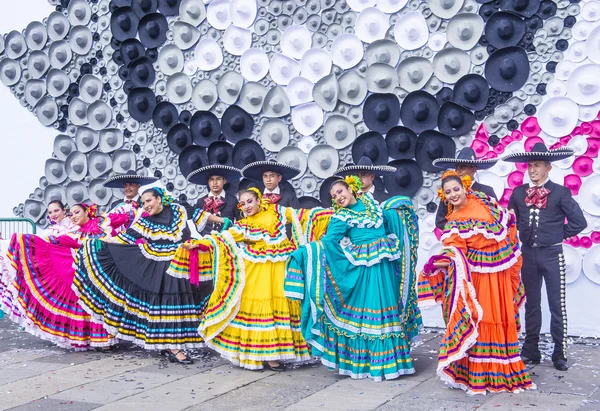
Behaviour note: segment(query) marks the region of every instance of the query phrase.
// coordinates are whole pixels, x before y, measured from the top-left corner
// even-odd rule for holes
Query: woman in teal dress
[[[418,243],[417,218],[410,199],[402,196],[394,197],[379,206],[368,192],[357,197],[360,190],[360,180],[354,175],[334,182],[330,190],[335,211],[328,226],[326,235],[319,241],[314,241],[299,247],[288,259],[285,288],[287,298],[302,300],[302,314],[301,329],[304,337],[311,346],[313,356],[320,356],[323,364],[353,378],[393,379],[405,374],[415,373],[410,355],[411,343],[416,336],[422,323],[417,304],[415,284],[416,280],[415,269]]]

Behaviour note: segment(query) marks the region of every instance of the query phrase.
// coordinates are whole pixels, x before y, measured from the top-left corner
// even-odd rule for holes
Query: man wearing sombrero
[[[461,150],[456,158],[438,158],[431,163],[436,167],[445,170],[453,168],[462,179],[466,174],[470,176],[473,182],[471,190],[481,192],[493,198],[497,198],[493,188],[475,181],[475,174],[478,169],[484,170],[493,167],[499,159],[477,160],[473,148],[466,147]],[[443,230],[447,222],[448,207],[446,203],[440,202],[437,212],[435,224],[438,229]]]
[[[271,202],[285,207],[300,208],[297,196],[294,190],[288,185],[284,186],[279,184],[283,181],[289,180],[297,176],[301,171],[294,167],[273,161],[258,161],[248,165],[241,170],[242,176],[247,179],[263,183],[265,187],[263,195],[263,198],[268,198]]]
[[[379,190],[374,186],[375,179],[385,175],[393,174],[396,170],[394,167],[383,165],[375,166],[369,157],[364,156],[354,165],[348,165],[337,170],[334,174],[338,176],[345,177],[349,175],[354,175],[358,176],[362,183],[361,193],[370,193],[374,198],[380,204],[389,199],[390,195],[383,190],[384,189]]]
[[[202,213],[197,213],[198,210],[207,212],[215,216],[221,217],[232,222],[240,216],[237,208],[238,200],[232,195],[226,192],[224,187],[228,182],[232,182],[240,178],[240,170],[227,165],[216,164],[199,168],[191,173],[187,178],[190,183],[207,186],[209,193],[205,196],[200,198],[191,212],[188,210],[188,217],[193,220],[200,234],[204,236],[209,234],[213,231],[221,231],[224,225],[216,222],[209,222],[209,220],[199,221],[198,218]]]
[[[517,220],[517,227],[522,245],[523,264],[521,274],[525,289],[526,302],[525,307],[526,337],[521,353],[522,362],[540,364],[541,354],[538,346],[542,320],[541,305],[541,283],[545,281],[551,317],[551,333],[554,343],[552,358],[555,369],[562,371],[567,371],[567,329],[565,276],[566,266],[562,245],[563,241],[577,235],[586,228],[587,224],[581,209],[572,197],[570,189],[551,181],[548,173],[552,168],[551,162],[567,158],[574,154],[573,149],[565,148],[550,150],[542,143],[536,143],[530,152],[519,152],[507,155],[503,161],[528,163],[528,174],[531,182],[515,188],[509,201],[509,206],[515,213]]]

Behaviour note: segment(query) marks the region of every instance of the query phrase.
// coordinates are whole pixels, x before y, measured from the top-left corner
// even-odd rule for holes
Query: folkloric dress
[[[450,386],[463,389],[472,394],[507,391],[512,392],[534,388],[527,371],[519,355],[519,309],[524,301],[524,291],[520,276],[522,261],[516,231],[514,214],[500,206],[495,200],[480,192],[471,192],[465,207],[450,214],[442,238],[444,247],[440,256],[432,258],[450,262],[448,269],[437,269],[429,262],[419,277],[418,292],[420,305],[425,306],[440,303],[447,327],[441,342],[438,361],[437,374]]]
[[[415,265],[418,240],[417,218],[408,197],[393,197],[380,207],[368,192],[358,197],[356,204],[338,210],[332,216],[323,240],[310,242],[293,253],[288,262],[285,287],[287,298],[302,301],[302,334],[311,346],[313,355],[320,356],[323,364],[353,378],[393,379],[401,375],[415,373],[410,355],[411,344],[422,324],[420,312],[417,306]]]
[[[166,272],[179,245],[190,237],[185,209],[177,204],[167,204],[157,215],[141,217],[125,232],[115,237],[116,244],[102,241],[86,241],[76,256],[76,272],[73,288],[80,297],[80,304],[91,316],[119,339],[131,341],[147,349],[171,349],[194,348],[203,346],[201,338],[197,331],[201,314],[212,289],[211,277],[203,277],[201,283],[191,284],[189,280],[170,276]]]

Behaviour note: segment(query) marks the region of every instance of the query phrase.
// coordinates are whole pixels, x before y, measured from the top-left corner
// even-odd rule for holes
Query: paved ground
[[[435,331],[425,332],[414,352],[416,374],[392,381],[376,383],[369,380],[356,381],[337,375],[321,366],[309,366],[282,373],[245,371],[231,366],[210,352],[195,351],[196,363],[188,367],[171,364],[156,354],[143,351],[131,346],[124,347],[114,354],[65,351],[20,331],[7,320],[0,320],[0,409],[22,410],[69,411],[108,410],[265,410],[283,409],[292,410],[494,410],[501,409],[528,410],[600,410],[600,345],[595,340],[575,340],[571,346],[570,369],[566,374],[555,371],[548,359],[532,369],[532,376],[539,390],[518,394],[505,394],[470,397],[460,391],[447,388],[435,377],[436,354],[439,336]]]

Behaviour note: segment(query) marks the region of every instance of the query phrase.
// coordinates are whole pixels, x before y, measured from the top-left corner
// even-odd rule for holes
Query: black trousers
[[[560,359],[566,360],[567,344],[566,286],[565,280],[566,268],[562,245],[546,247],[530,247],[523,245],[522,250],[523,259],[522,272],[522,280],[524,284],[526,296],[525,312],[526,330],[525,342],[521,353],[531,359],[539,359],[541,355],[538,346],[542,321],[541,302],[541,295],[542,281],[545,282],[551,318],[551,334],[554,344],[553,361]]]

